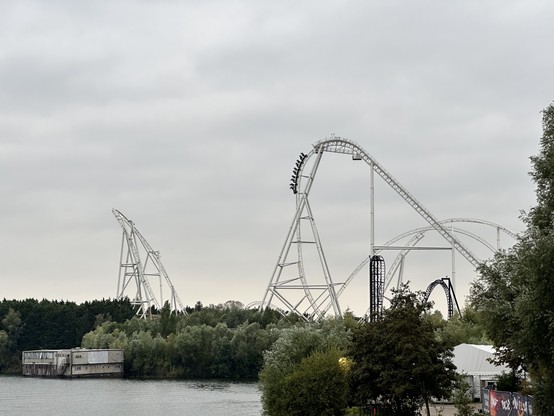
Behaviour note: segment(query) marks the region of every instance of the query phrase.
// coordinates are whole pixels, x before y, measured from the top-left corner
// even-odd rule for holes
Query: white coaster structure
[[[120,255],[120,264],[116,299],[130,298],[131,302],[137,308],[136,315],[145,318],[151,315],[153,307],[158,311],[163,307],[167,300],[173,313],[186,313],[185,309],[161,261],[159,252],[154,250],[138,230],[133,222],[127,218],[119,210],[111,209],[114,215],[123,230]],[[164,298],[164,286],[169,289],[169,295],[167,299]],[[151,281],[155,284],[158,290],[154,290]]]
[[[517,235],[508,229],[498,224],[489,221],[473,218],[452,218],[443,220],[439,223],[448,228],[451,233],[455,235],[463,235],[475,241],[489,250],[492,255],[501,249],[501,232],[516,240]],[[404,263],[406,255],[412,250],[418,249],[416,245],[428,232],[434,231],[432,225],[411,230],[399,235],[388,241],[382,246],[375,246],[376,252],[387,249],[395,244],[404,238],[411,237],[407,243],[399,249],[399,253],[390,267],[386,275],[385,286],[385,291],[389,288],[396,274],[397,280],[396,287],[399,287],[403,280]],[[468,230],[453,226],[453,224],[463,224],[478,224],[490,227],[496,230],[496,247],[478,235]],[[452,272],[452,277],[449,284],[454,290],[453,281],[455,278],[455,266],[453,263]]]
[[[392,249],[400,252],[390,272],[398,274],[398,284],[401,284],[403,261],[409,251],[415,249],[428,249],[451,250],[453,260],[455,252],[459,253],[475,268],[482,262],[457,237],[454,228],[447,225],[455,220],[439,221],[411,194],[405,189],[370,155],[359,145],[347,139],[333,136],[315,143],[308,154],[301,153],[293,170],[290,187],[296,197],[296,211],[272,274],[259,309],[267,308],[273,303],[279,303],[287,313],[295,313],[307,321],[322,319],[330,310],[334,316],[342,316],[339,297],[358,272],[367,266],[370,259],[381,250]],[[336,282],[332,279],[318,231],[309,198],[311,189],[323,156],[326,152],[350,155],[353,160],[363,161],[370,167],[370,196],[369,218],[370,223],[369,254],[354,271],[350,276],[341,282]],[[390,187],[429,224],[428,228],[418,229],[406,235],[414,235],[406,246],[390,246],[398,240],[393,240],[381,246],[375,246],[374,178],[376,172]],[[415,247],[416,244],[427,230],[435,230],[447,243],[447,247]],[[304,260],[304,251],[315,247],[320,268],[314,281],[314,274],[307,275]],[[393,278],[391,273],[386,278],[385,289],[389,287]],[[458,221],[479,222],[479,220],[457,219]],[[498,229],[514,235],[500,226]],[[483,222],[490,226],[495,224]]]

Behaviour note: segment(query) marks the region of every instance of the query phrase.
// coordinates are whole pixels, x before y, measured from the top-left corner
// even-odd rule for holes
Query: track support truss
[[[435,231],[446,240],[451,250],[460,254],[476,269],[481,262],[466,245],[459,240],[453,231],[435,217],[364,149],[352,141],[342,138],[333,136],[315,143],[308,154],[301,153],[294,167],[290,187],[296,198],[296,211],[289,229],[260,306],[262,310],[276,300],[285,307],[285,311],[297,314],[306,320],[318,320],[331,311],[336,316],[342,316],[338,298],[356,273],[360,271],[380,249],[374,243],[374,189],[373,178],[375,173],[429,224],[429,228]],[[353,160],[363,160],[370,168],[370,241],[369,254],[352,274],[340,284],[333,281],[316,225],[316,221],[309,200],[310,192],[323,156],[326,152],[350,155]],[[316,282],[311,273],[308,277],[303,259],[308,246],[316,250],[320,268]],[[382,308],[383,292],[390,282],[389,278],[384,276],[384,266],[378,274],[383,281],[378,289],[380,301],[376,298],[372,301],[376,308]],[[423,234],[423,231],[419,231],[413,239],[414,246]],[[402,259],[410,249],[416,247],[406,247],[402,253]],[[367,313],[379,312],[370,308]],[[399,265],[394,264],[394,271],[398,270]]]
[[[112,211],[123,231],[120,255],[120,264],[118,277],[117,300],[128,296],[137,310],[136,314],[144,318],[151,315],[153,307],[159,311],[167,300],[172,311],[178,313],[185,313],[185,309],[161,261],[159,252],[154,250],[138,230],[133,222],[126,218],[120,211],[113,209]],[[168,299],[164,301],[164,286],[169,289]],[[155,283],[158,289],[154,291],[151,281]]]

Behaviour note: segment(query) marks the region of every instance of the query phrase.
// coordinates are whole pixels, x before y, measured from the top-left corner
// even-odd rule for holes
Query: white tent
[[[474,398],[480,398],[480,390],[488,384],[494,382],[501,373],[511,371],[507,366],[498,366],[493,364],[488,360],[494,358],[494,348],[489,345],[461,344],[454,347],[453,352],[454,356],[452,361],[457,368],[458,373],[468,376],[468,381],[472,387]]]

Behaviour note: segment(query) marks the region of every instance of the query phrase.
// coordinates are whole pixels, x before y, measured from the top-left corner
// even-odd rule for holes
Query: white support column
[[[451,281],[452,289],[455,294],[455,281],[456,277],[455,266],[455,257],[456,253],[455,242],[453,239],[452,244],[451,254],[452,258],[452,270]],[[454,235],[454,230],[452,226],[451,230],[451,234]]]
[[[374,182],[374,168],[373,163],[370,163],[370,247],[369,256],[372,257],[375,251],[375,218],[374,195],[375,191]]]
[[[368,264],[370,265],[369,280],[368,289],[369,287],[369,309],[371,309],[371,260],[374,255],[375,247],[375,225],[374,218],[375,214],[374,209],[374,167],[373,162],[369,163],[370,171],[370,237],[369,258],[370,260]]]

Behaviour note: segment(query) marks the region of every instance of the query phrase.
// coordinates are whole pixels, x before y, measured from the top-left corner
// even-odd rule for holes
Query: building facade
[[[74,348],[76,349],[52,350],[43,350],[23,351],[22,358],[23,375],[28,376],[61,377],[122,377],[124,369],[124,354],[122,349],[88,349]]]

